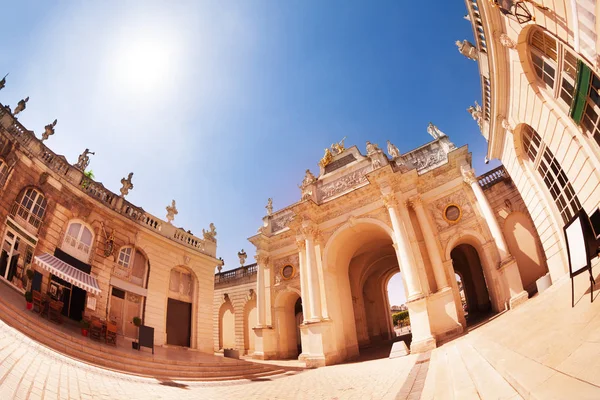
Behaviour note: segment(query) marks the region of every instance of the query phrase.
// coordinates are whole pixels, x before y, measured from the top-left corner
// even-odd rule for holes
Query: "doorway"
[[[191,337],[191,327],[192,305],[191,303],[181,301],[176,299],[168,298],[167,313],[167,344],[186,347],[190,347]]]
[[[465,306],[463,308],[467,325],[471,325],[488,316],[491,312],[491,302],[481,262],[477,250],[472,246],[468,244],[462,244],[455,247],[451,252],[451,256],[455,273],[461,279],[458,281],[459,287],[464,293]]]
[[[14,230],[7,227],[5,235],[2,244],[2,249],[0,253],[0,277],[4,279],[14,286],[22,290],[26,289],[23,284],[23,280],[26,270],[30,267],[33,257],[35,241],[24,235],[20,235]]]
[[[130,338],[137,338],[138,336],[137,328],[133,323],[133,318],[140,317],[140,308],[142,301],[142,296],[114,287],[111,289],[111,296],[109,316],[111,320],[117,321],[117,333]]]

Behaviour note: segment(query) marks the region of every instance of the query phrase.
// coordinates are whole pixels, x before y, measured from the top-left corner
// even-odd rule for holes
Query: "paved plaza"
[[[169,399],[420,399],[513,399],[526,398],[549,399],[600,399],[600,378],[597,373],[600,368],[600,301],[590,302],[585,285],[576,285],[576,308],[570,309],[570,282],[565,279],[518,308],[500,315],[462,337],[447,343],[430,352],[394,359],[382,358],[302,371],[291,371],[282,375],[254,380],[218,382],[163,381],[124,374],[92,366],[66,357],[37,343],[0,321],[0,399]]]

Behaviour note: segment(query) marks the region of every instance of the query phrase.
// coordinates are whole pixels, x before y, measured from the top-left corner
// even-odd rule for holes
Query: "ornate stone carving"
[[[471,115],[472,117],[477,123],[480,129],[482,128],[483,116],[483,111],[481,107],[478,103],[476,100],[474,106],[470,106],[467,110]]]
[[[385,207],[388,208],[396,207],[397,203],[397,200],[394,194],[393,193],[389,193],[382,196],[382,199]]]
[[[171,224],[174,219],[175,215],[179,214],[178,213],[178,211],[176,207],[176,203],[173,199],[171,205],[166,207],[167,214],[166,217],[168,223]]]
[[[375,158],[373,159],[371,159],[371,163],[373,170],[377,169],[381,167],[381,161],[379,159]]]
[[[328,147],[327,149],[326,147],[324,155],[321,160],[320,159],[319,165],[324,168],[325,167],[333,160],[333,155]]]
[[[306,247],[306,244],[304,239],[302,238],[297,238],[296,240],[296,244],[298,248],[299,251],[304,251]]]
[[[458,190],[442,198],[437,200],[431,204],[430,209],[432,215],[438,231],[443,231],[455,225],[450,224],[444,217],[443,212],[450,203],[456,205],[462,210],[461,221],[465,221],[474,215],[474,213],[470,202],[464,190]]]
[[[13,113],[14,116],[18,115],[20,113],[26,109],[26,104],[29,100],[29,97],[26,97],[26,98],[19,101]]]
[[[134,185],[132,184],[132,180],[133,172],[130,172],[127,178],[122,178],[121,181],[122,186],[120,190],[120,192],[122,197],[126,196],[129,192],[129,190],[133,189]]]
[[[325,167],[332,161],[334,156],[339,154],[345,150],[344,144],[345,138],[345,136],[340,142],[332,144],[330,148],[325,149],[325,153],[323,157],[319,163],[320,166],[324,168]]]
[[[472,60],[477,61],[478,57],[478,52],[475,46],[467,40],[466,39],[462,41],[463,42],[457,41],[455,42],[457,46],[460,53],[462,54],[466,57]]]
[[[514,129],[510,124],[510,122],[505,118],[503,118],[501,124],[502,128],[503,128],[507,131],[511,133],[513,133],[513,129]]]
[[[273,202],[272,198],[268,198],[267,204],[265,207],[267,211],[267,216],[271,216],[273,212]]]
[[[254,256],[256,261],[259,266],[268,267],[269,260],[270,260],[268,256],[263,254],[258,254]]]
[[[476,177],[474,169],[467,165],[463,165],[461,168],[461,172],[463,176],[464,181],[470,185],[476,182],[477,182],[477,177]]]
[[[52,123],[45,126],[44,128],[44,132],[42,135],[42,142],[46,140],[55,133],[55,129],[54,129],[57,123],[57,119],[55,119]]]
[[[339,154],[343,152],[345,149],[344,142],[346,138],[345,136],[341,141],[337,143],[333,143],[331,146],[331,151],[334,156]]]
[[[389,156],[393,159],[400,157],[400,152],[398,148],[388,140],[387,141],[387,151]]]
[[[254,289],[250,288],[247,295],[246,300],[247,301],[252,301],[256,296]]]
[[[81,153],[78,157],[78,162],[73,166],[83,172],[85,172],[85,170],[89,164],[90,160],[89,159],[89,154],[95,155],[95,153],[94,152],[90,152],[89,149],[86,148],[83,153]]]
[[[301,185],[298,186],[302,189],[303,189],[315,182],[316,182],[317,179],[316,178],[311,172],[309,169],[306,169],[305,174],[305,176],[301,184]]]
[[[427,128],[427,132],[432,136],[434,140],[441,139],[442,137],[446,137],[447,135],[443,132],[435,125],[431,122],[430,121]]]
[[[203,229],[202,231],[204,239],[207,240],[214,242],[216,242],[216,237],[217,233],[215,225],[211,222],[209,225],[209,231],[207,231]]]
[[[272,233],[273,232],[277,232],[287,227],[290,222],[294,219],[294,213],[290,211],[283,214],[277,215],[271,222]]]
[[[239,260],[241,266],[244,266],[245,262],[246,262],[247,256],[246,252],[242,249],[241,251],[237,253]]]
[[[184,255],[183,260],[184,265],[188,266],[191,260],[190,256]]]
[[[502,46],[506,47],[510,49],[516,49],[516,42],[511,39],[507,34],[503,33],[499,35],[498,38]]]
[[[419,174],[422,174],[430,170],[440,166],[448,161],[447,153],[440,144],[440,142],[434,142],[417,150],[406,154],[401,158],[405,164],[410,165],[416,169]],[[397,159],[396,163],[398,163]]]
[[[412,208],[414,209],[420,206],[422,206],[423,203],[421,197],[418,195],[412,195],[407,201],[407,206]]]
[[[332,182],[321,186],[318,190],[319,195],[321,200],[325,200],[336,195],[366,182],[367,182],[366,173],[372,168],[368,166],[347,174]]]

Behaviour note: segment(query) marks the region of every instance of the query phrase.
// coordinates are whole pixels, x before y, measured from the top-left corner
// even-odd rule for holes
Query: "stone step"
[[[285,373],[285,369],[268,365],[230,359],[223,359],[218,362],[198,362],[183,360],[171,360],[160,358],[154,358],[150,355],[124,353],[108,346],[103,346],[92,341],[88,338],[72,336],[60,330],[36,320],[41,317],[25,309],[21,310],[14,306],[0,300],[0,318],[15,328],[44,346],[75,359],[112,370],[143,376],[172,379],[195,380],[225,380],[262,378]]]
[[[598,391],[600,387],[548,367],[503,346],[482,337],[477,337],[472,341],[474,349],[485,358],[488,363],[524,398],[529,399],[598,399]]]
[[[447,359],[450,379],[452,384],[452,388],[455,399],[475,399],[479,400],[480,398],[476,386],[471,377],[455,343],[452,343],[444,347],[447,355]]]
[[[518,392],[503,378],[501,374],[490,365],[472,346],[468,341],[460,340],[456,342],[456,347],[467,369],[481,399],[522,399]]]

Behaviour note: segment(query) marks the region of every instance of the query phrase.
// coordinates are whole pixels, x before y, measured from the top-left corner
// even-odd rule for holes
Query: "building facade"
[[[483,97],[481,107],[477,104],[469,109],[488,142],[488,158],[501,160],[522,197],[540,238],[552,280],[556,281],[568,276],[568,254],[562,227],[582,208],[590,216],[600,207],[600,98],[599,44],[597,33],[600,28],[598,18],[600,6],[596,0],[573,0],[528,2],[467,0],[468,19],[472,25],[476,43],[458,42],[460,52],[479,64]]]
[[[358,356],[361,348],[395,337],[386,286],[394,274],[401,272],[412,328],[412,352],[421,352],[463,332],[468,326],[457,283],[457,274],[463,283],[469,315],[500,311],[517,306],[528,298],[527,290],[535,293],[535,281],[547,273],[545,257],[531,218],[508,174],[500,168],[478,178],[471,167],[471,157],[467,147],[456,148],[449,138],[431,123],[427,129],[434,140],[404,155],[388,140],[386,155],[376,144],[367,142],[365,157],[356,146],[346,149],[341,142],[326,150],[316,177],[308,169],[301,185],[301,200],[274,213],[270,201],[259,232],[249,239],[257,248],[256,265],[217,274],[215,296],[215,349],[236,347],[257,358],[299,358],[311,366],[321,366],[349,360]],[[255,306],[256,320],[251,318]]]
[[[20,124],[15,115],[25,107],[11,111],[9,107],[0,104],[0,214],[2,241],[0,257],[0,278],[16,290],[23,292],[27,289],[37,290],[63,302],[62,314],[78,322],[84,315],[117,321],[118,333],[126,338],[137,338],[137,329],[133,323],[134,316],[140,318],[143,324],[155,328],[155,345],[171,345],[189,347],[212,353],[212,308],[214,267],[222,262],[216,259],[216,242],[214,226],[201,239],[171,224],[175,211],[174,203],[168,211],[167,222],[128,202],[125,197],[132,185],[130,176],[122,180],[121,195],[117,195],[84,174],[89,158],[87,149],[75,165],[69,164],[65,158],[54,153],[43,143],[53,132],[54,124],[48,125],[41,140]],[[26,279],[28,269],[33,271],[31,282]]]

